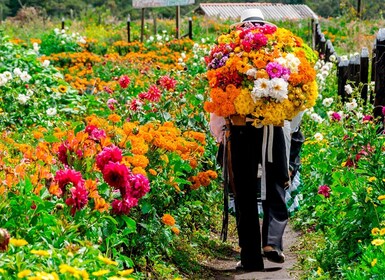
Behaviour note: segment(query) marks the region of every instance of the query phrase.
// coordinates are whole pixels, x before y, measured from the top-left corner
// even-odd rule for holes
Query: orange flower
[[[112,114],[108,116],[108,118],[111,122],[116,123],[118,123],[121,119],[122,118],[118,115],[116,114]]]
[[[180,231],[179,228],[178,228],[174,226],[174,227],[171,228],[172,231],[177,235],[179,235]]]
[[[166,225],[170,226],[174,226],[175,224],[175,219],[169,214],[164,214],[162,218],[162,222]]]

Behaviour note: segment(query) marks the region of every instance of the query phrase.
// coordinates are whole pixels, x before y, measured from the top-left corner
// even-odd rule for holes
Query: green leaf
[[[55,136],[51,134],[48,134],[44,136],[44,140],[49,143],[52,143],[59,142],[59,139],[55,137]]]
[[[122,215],[121,217],[126,223],[127,229],[131,230],[126,233],[132,233],[136,232],[136,224],[135,220],[132,220],[134,219],[127,217],[129,216]]]
[[[153,208],[151,204],[146,202],[142,204],[141,210],[143,214],[145,214],[149,213],[152,209]]]

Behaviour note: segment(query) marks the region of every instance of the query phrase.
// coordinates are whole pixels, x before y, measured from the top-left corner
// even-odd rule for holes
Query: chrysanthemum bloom
[[[104,130],[100,129],[93,125],[87,125],[85,129],[85,132],[88,133],[90,139],[97,141],[101,140],[102,138],[106,138],[106,134]]]
[[[132,208],[138,205],[138,200],[135,198],[128,196],[127,197],[121,200],[115,199],[111,204],[112,208],[111,213],[117,215],[125,215],[129,214],[131,208]]]
[[[130,80],[128,76],[124,75],[119,78],[119,83],[122,88],[127,88],[130,83]]]
[[[167,75],[163,76],[159,79],[159,85],[163,88],[169,91],[173,91],[174,90],[177,83],[177,81],[169,76]]]
[[[324,196],[325,198],[329,198],[330,196],[331,188],[330,190],[329,186],[325,185],[321,185],[318,190],[318,194],[320,194]]]
[[[82,209],[87,205],[88,201],[88,193],[87,191],[83,183],[83,185],[78,185],[70,189],[70,193],[71,193],[70,197],[66,199],[65,203],[69,206],[71,206],[71,215],[75,215],[76,211]]]
[[[129,177],[131,189],[130,187],[130,195],[135,198],[139,199],[144,196],[144,195],[150,191],[150,186],[149,181],[147,177],[141,174],[131,174]]]
[[[108,162],[104,167],[102,171],[104,180],[111,186],[117,188],[115,189],[120,189],[129,186],[129,170],[127,166],[123,164],[115,162]]]
[[[160,100],[161,96],[161,92],[157,86],[155,85],[151,85],[148,91],[143,93],[141,93],[139,94],[139,98],[144,99],[146,99],[153,102],[157,102]]]
[[[57,171],[54,179],[57,182],[62,194],[66,194],[66,187],[71,184],[72,184],[72,186],[84,185],[84,180],[81,173],[72,169],[66,169],[64,170],[59,170]]]
[[[120,162],[122,159],[122,152],[120,148],[116,146],[112,145],[113,146],[105,147],[96,157],[96,164],[98,168],[102,171],[107,163],[112,162]]]
[[[10,240],[10,236],[7,230],[2,228],[0,228],[0,252],[2,252],[7,251],[9,242]]]
[[[164,214],[162,218],[162,222],[166,225],[173,226],[175,225],[175,219],[169,214]]]

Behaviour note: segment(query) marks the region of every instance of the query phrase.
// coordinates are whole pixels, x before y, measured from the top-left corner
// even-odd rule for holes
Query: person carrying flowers
[[[315,80],[316,74],[313,67],[317,56],[301,39],[288,30],[276,26],[264,20],[260,9],[248,9],[241,12],[241,22],[231,25],[229,33],[218,37],[217,44],[212,47],[206,59],[210,99],[204,103],[205,110],[211,114],[210,129],[216,139],[224,146],[222,167],[226,185],[231,186],[235,196],[236,218],[241,260],[236,267],[247,271],[264,271],[264,257],[273,262],[283,263],[285,259],[283,252],[283,234],[289,217],[285,201],[285,190],[290,184],[288,157],[288,151],[286,147],[284,125],[301,114],[305,110],[314,106],[319,91]],[[258,205],[259,198],[262,202],[263,215],[262,230],[260,227]]]

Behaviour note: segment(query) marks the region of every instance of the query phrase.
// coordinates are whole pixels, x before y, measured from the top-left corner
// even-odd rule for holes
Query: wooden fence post
[[[374,93],[375,91],[374,108],[374,116],[375,118],[379,117],[383,123],[384,117],[382,114],[382,109],[385,104],[385,29],[383,28],[379,30],[376,38],[375,63],[375,88]]]
[[[366,105],[368,101],[368,83],[369,63],[369,52],[367,48],[362,48],[361,54],[360,57],[360,81],[363,85],[361,92],[361,97],[364,101],[365,106]]]
[[[130,25],[131,21],[130,19],[130,15],[128,15],[127,22],[127,42],[128,42],[130,43],[131,41],[130,36],[131,38],[130,33]]]
[[[64,16],[61,21],[61,29],[64,30],[65,28],[65,23]]]
[[[359,55],[355,55],[350,58],[348,68],[348,75],[347,80],[352,82],[353,86],[356,87],[358,86],[360,79],[360,72],[359,74],[360,68],[360,59]]]
[[[188,33],[189,39],[192,39],[193,38],[192,31],[192,19],[193,18],[189,17],[188,28]]]
[[[343,102],[346,100],[346,96],[345,87],[347,81],[348,75],[348,70],[349,60],[345,59],[341,59],[338,65],[337,69],[338,89],[338,94],[341,98],[342,103]]]
[[[335,52],[334,48],[330,40],[327,40],[326,42],[325,57],[325,61],[328,62],[330,61],[330,56],[335,53]]]

